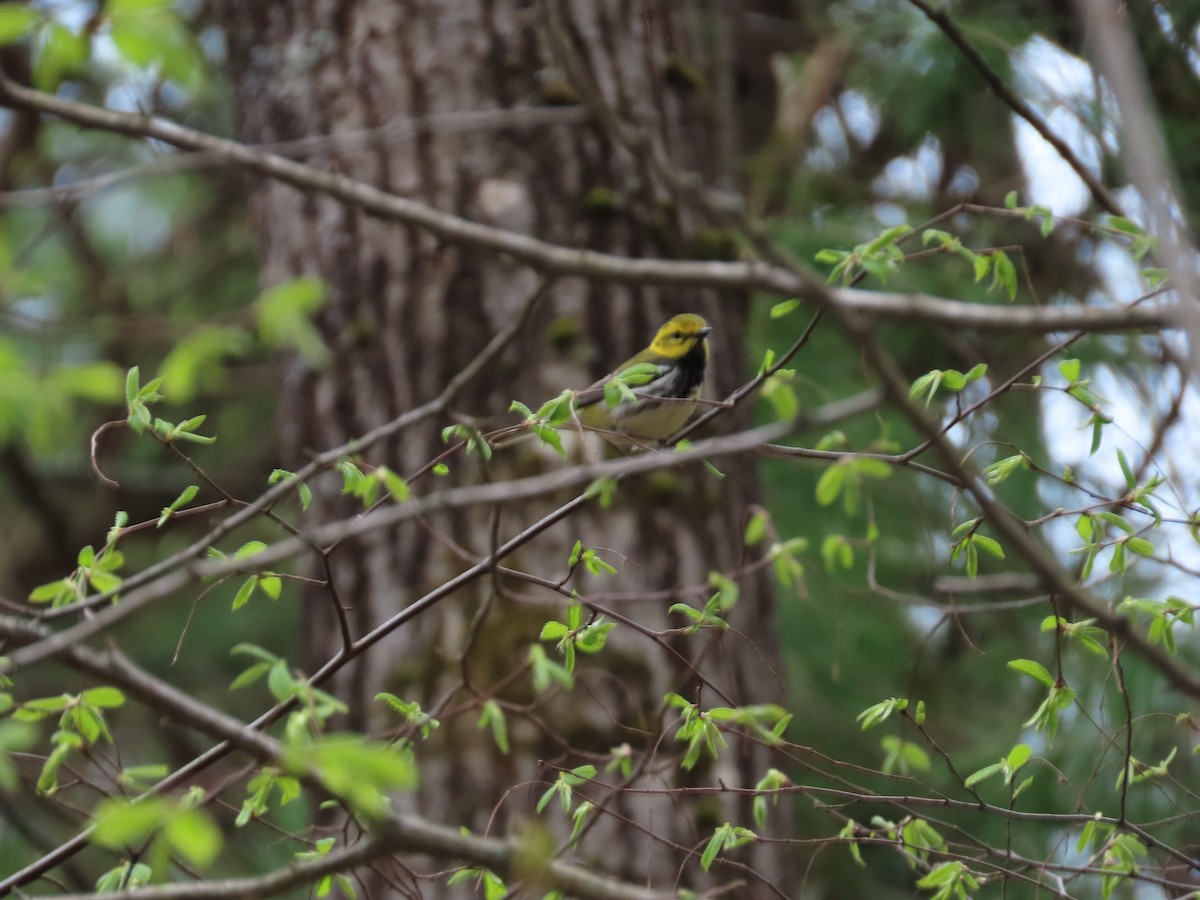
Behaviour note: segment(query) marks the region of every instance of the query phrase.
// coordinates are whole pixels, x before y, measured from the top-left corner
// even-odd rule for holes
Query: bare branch
[[[978,71],[988,85],[1004,103],[1035,129],[1042,138],[1052,146],[1085,184],[1097,204],[1112,215],[1123,216],[1124,212],[1111,194],[1079,158],[1067,142],[1057,134],[1025,100],[1013,92],[970,42],[949,15],[932,7],[926,0],[908,0],[911,4],[920,10],[928,19],[936,25]]]
[[[443,239],[505,254],[547,274],[583,277],[630,283],[763,291],[786,296],[798,296],[847,314],[856,314],[882,321],[914,321],[987,331],[1049,332],[1071,327],[1098,331],[1167,327],[1173,321],[1171,308],[1157,307],[1133,311],[1087,307],[1019,307],[983,305],[919,294],[877,294],[851,289],[814,290],[814,282],[791,270],[759,262],[691,261],[626,257],[558,245],[519,233],[454,216],[337,173],[328,172],[230,140],[219,138],[158,118],[113,111],[40,92],[0,79],[0,105],[41,111],[89,127],[137,137],[158,140],[187,151],[201,151],[304,190],[317,191],[356,206],[371,215],[421,228]]]

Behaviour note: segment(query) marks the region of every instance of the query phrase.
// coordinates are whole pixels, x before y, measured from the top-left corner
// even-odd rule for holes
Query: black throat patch
[[[689,397],[702,386],[707,357],[704,340],[695,344],[688,353],[679,360],[678,366],[679,374],[673,395],[679,397]]]

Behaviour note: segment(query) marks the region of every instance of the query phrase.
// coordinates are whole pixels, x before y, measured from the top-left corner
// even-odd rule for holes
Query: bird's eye
[[[672,334],[672,338],[675,340],[680,340],[683,336],[681,332],[677,331]]]

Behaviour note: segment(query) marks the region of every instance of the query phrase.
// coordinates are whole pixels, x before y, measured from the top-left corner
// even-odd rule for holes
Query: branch
[[[261,878],[162,887],[100,896],[213,898],[269,896],[392,851],[427,854],[434,857],[463,860],[507,876],[516,872],[518,862],[528,862],[517,846],[496,839],[463,834],[458,830],[409,815],[393,814],[382,819],[367,847],[356,846],[308,863],[299,863]],[[146,705],[209,736],[232,744],[265,764],[283,765],[283,747],[278,741],[219,711],[145,672],[117,651],[96,652],[80,645],[62,647],[56,655],[61,661],[104,682],[117,685]],[[553,861],[532,875],[522,867],[519,877],[540,879],[570,895],[598,900],[657,900],[674,895],[650,890],[596,874],[575,865]],[[45,636],[45,629],[5,616],[0,616],[0,634],[20,643]],[[342,797],[310,773],[293,773],[312,788],[342,801]]]
[[[476,223],[336,173],[322,171],[296,161],[153,117],[114,111],[36,91],[0,78],[0,105],[49,113],[85,127],[161,141],[183,150],[211,154],[229,165],[239,166],[304,190],[318,192],[352,205],[373,216],[423,229],[446,241],[502,253],[550,275],[587,277],[626,283],[671,285],[724,290],[757,290],[787,296],[798,296],[844,314],[859,314],[876,320],[915,321],[984,331],[1045,333],[1072,327],[1100,331],[1168,327],[1173,320],[1170,307],[1154,307],[1134,312],[1092,307],[1019,307],[984,305],[914,293],[877,295],[850,289],[814,289],[813,282],[788,268],[756,262],[718,261],[679,261],[649,258],[631,258],[562,246],[509,230]]]
[[[320,858],[295,864],[261,877],[147,887],[129,891],[94,894],[66,895],[62,900],[185,900],[268,897],[313,882],[325,875],[349,869],[398,851],[421,853],[440,858],[460,859],[477,866],[489,868],[504,877],[514,875],[518,858],[523,865],[529,862],[515,847],[503,841],[471,835],[412,816],[395,814],[381,833],[340,851],[333,851]],[[664,900],[679,896],[673,892],[656,891],[594,873],[573,864],[550,860],[542,871],[530,872],[523,866],[518,874],[523,879],[558,888],[566,895],[594,900]]]
[[[1187,356],[1193,378],[1200,372],[1200,315],[1198,311],[1196,251],[1195,236],[1190,232],[1187,207],[1180,192],[1169,160],[1161,123],[1156,115],[1154,98],[1147,80],[1138,47],[1124,14],[1113,0],[1076,0],[1075,4],[1092,40],[1096,66],[1111,89],[1119,111],[1117,121],[1122,135],[1121,150],[1132,180],[1144,202],[1148,229],[1159,243],[1155,255],[1160,255],[1171,275],[1171,283],[1182,296],[1182,302],[1177,305],[1177,326],[1185,326],[1189,338]]]
[[[1079,158],[1069,144],[1057,134],[1025,100],[1014,93],[969,41],[947,13],[934,9],[924,0],[908,0],[911,4],[920,10],[958,48],[960,52],[979,72],[988,85],[1004,103],[1036,130],[1041,137],[1052,146],[1088,188],[1093,198],[1098,205],[1112,215],[1125,216],[1119,204]]]
[[[149,604],[166,597],[198,578],[216,577],[245,572],[248,564],[259,570],[307,551],[311,542],[321,545],[359,536],[440,511],[521,501],[592,483],[600,478],[617,478],[680,466],[707,458],[732,455],[759,448],[815,421],[808,417],[789,422],[775,423],[748,431],[695,443],[689,451],[648,453],[628,458],[570,467],[527,478],[455,488],[380,509],[367,516],[357,515],[310,530],[306,541],[294,537],[277,542],[248,560],[193,562],[124,594],[119,604],[103,608],[93,616],[10,655],[0,668],[4,671],[25,667],[62,652],[64,648],[90,640]]]

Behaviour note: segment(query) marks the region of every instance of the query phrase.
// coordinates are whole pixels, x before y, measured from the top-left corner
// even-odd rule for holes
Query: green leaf
[[[557,396],[543,404],[536,413],[536,417],[543,420],[549,424],[555,426],[563,424],[571,419],[572,411],[572,402],[576,393],[569,390],[565,390]]]
[[[74,702],[74,698],[69,694],[35,699],[27,701],[21,705],[21,709],[38,712],[43,714],[65,710]]]
[[[966,386],[967,382],[965,375],[957,370],[949,369],[942,372],[942,386],[953,392],[957,392],[962,390]]]
[[[1154,547],[1152,543],[1144,538],[1134,537],[1130,537],[1125,542],[1130,551],[1142,556],[1152,556],[1154,553]]]
[[[495,743],[503,754],[508,755],[510,751],[505,713],[496,701],[489,699],[483,704],[477,726],[480,730],[490,727]]]
[[[1028,675],[1048,687],[1054,688],[1056,682],[1047,669],[1038,662],[1027,659],[1016,659],[1008,661],[1007,666],[1015,671]]]
[[[1001,773],[1004,769],[1004,763],[995,763],[980,769],[965,778],[964,782],[964,786],[970,788],[979,783],[993,776]]]
[[[249,576],[242,584],[239,588],[232,603],[232,610],[236,610],[242,607],[249,601],[258,582],[258,576]]]
[[[915,400],[923,394],[925,395],[925,407],[928,408],[942,382],[944,374],[942,370],[934,369],[915,380],[909,391],[909,398]]]
[[[1007,254],[999,250],[992,251],[993,259],[993,278],[990,289],[1000,288],[1006,292],[1010,300],[1015,299],[1018,287],[1016,270]]]
[[[107,686],[85,690],[81,696],[82,702],[101,708],[119,708],[125,704],[125,696],[118,688]]]
[[[222,832],[209,814],[200,810],[187,810],[178,813],[170,818],[164,830],[165,839],[174,852],[195,867],[203,869],[216,859],[223,845]]]
[[[557,452],[564,459],[568,458],[558,431],[548,425],[542,425],[540,426],[533,426],[532,430],[539,438],[543,443],[549,446]]]
[[[5,2],[0,4],[0,46],[13,43],[32,31],[38,20],[37,11],[22,3]]]
[[[120,776],[120,783],[127,785],[135,785],[148,782],[153,782],[165,777],[170,772],[170,767],[164,764],[148,764],[141,766],[128,766],[122,769]]]
[[[239,547],[235,552],[233,556],[233,560],[242,560],[262,552],[267,549],[267,545],[263,542],[258,540],[253,540],[247,542]]]
[[[1007,764],[1014,772],[1022,767],[1031,759],[1032,751],[1028,745],[1021,743],[1017,743],[1011,750],[1007,758]]]
[[[815,498],[820,506],[830,506],[836,501],[842,489],[847,473],[847,467],[839,463],[831,466],[822,474],[817,483],[815,491]]]
[[[784,317],[800,307],[802,302],[800,299],[790,299],[773,305],[770,311],[770,317],[772,320]]]
[[[114,850],[119,850],[143,842],[155,832],[170,815],[169,803],[165,798],[151,797],[135,803],[116,799],[106,799],[99,803],[93,816],[95,823],[89,838],[94,844]]]
[[[329,362],[330,354],[311,318],[324,304],[327,296],[324,282],[319,278],[306,276],[282,283],[263,292],[255,303],[255,313],[261,338],[269,346],[295,350],[316,368],[324,368]]]
[[[747,523],[744,534],[743,541],[746,546],[750,546],[758,543],[764,538],[766,529],[767,517],[765,512],[760,511],[753,514]]]
[[[111,15],[118,16],[143,13],[150,11],[168,8],[173,4],[174,0],[107,0],[106,11]]]
[[[93,569],[88,572],[88,583],[97,591],[101,593],[106,593],[117,590],[123,582],[120,577],[97,568]]]
[[[1004,559],[1005,555],[1001,545],[994,539],[977,533],[971,536],[971,542],[976,546],[993,556],[1000,559]]]
[[[90,41],[82,34],[75,33],[58,22],[53,22],[40,32],[40,41],[35,42],[34,82],[37,89],[49,92],[54,90],[63,78],[78,73],[88,58],[90,51]]]
[[[598,620],[580,633],[575,640],[575,645],[580,652],[594,654],[602,650],[606,643],[608,633],[616,627],[616,623],[604,622]]]
[[[1078,382],[1081,370],[1081,362],[1077,359],[1069,359],[1060,361],[1057,367],[1060,374],[1065,378],[1069,385],[1073,385]]]
[[[274,664],[270,662],[260,662],[251,666],[239,674],[230,685],[231,691],[242,689],[259,680],[272,669]]]
[[[411,491],[406,480],[385,466],[381,466],[376,471],[377,476],[381,477],[388,492],[395,501],[403,503],[411,499]]]
[[[856,721],[860,722],[861,730],[865,731],[886,720],[893,712],[904,711],[908,706],[908,700],[904,698],[897,698],[893,697],[875,704],[863,711],[856,717]]]

